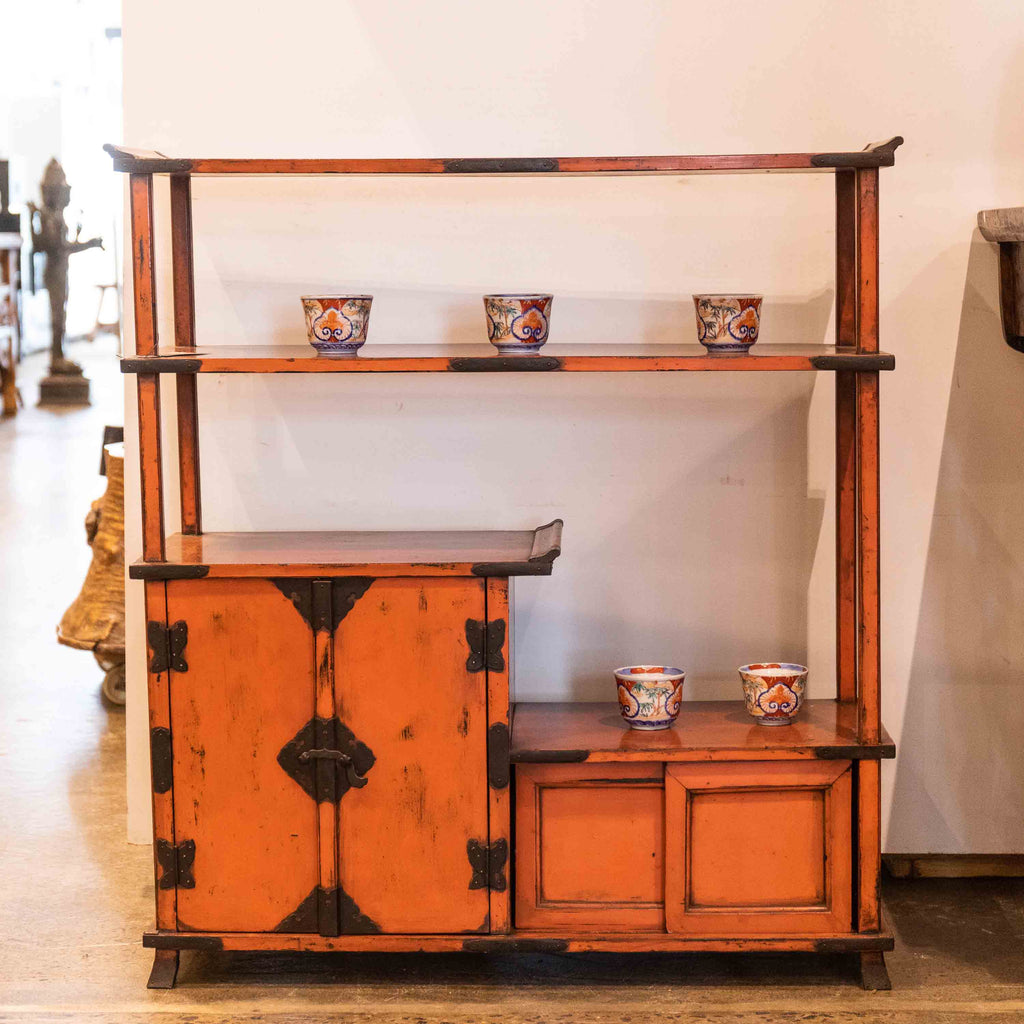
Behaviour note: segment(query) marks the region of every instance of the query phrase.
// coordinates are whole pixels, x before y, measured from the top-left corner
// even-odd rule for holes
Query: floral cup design
[[[301,300],[305,315],[309,343],[321,354],[331,356],[341,356],[354,355],[366,340],[372,296],[303,296]]]
[[[614,672],[621,715],[632,729],[652,731],[668,729],[674,724],[680,709],[685,672],[677,668],[661,665],[639,665],[620,668]]]
[[[762,297],[749,295],[693,295],[697,324],[698,341],[711,352],[745,352],[758,340]]]
[[[794,663],[752,663],[739,668],[744,694],[746,709],[759,725],[772,726],[791,724],[803,703],[808,668]]]
[[[483,296],[489,340],[501,353],[508,354],[536,352],[548,339],[550,313],[553,300],[552,295],[496,294]]]

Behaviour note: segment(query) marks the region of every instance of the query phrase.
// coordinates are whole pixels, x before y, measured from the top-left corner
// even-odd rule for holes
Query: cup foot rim
[[[639,731],[662,731],[671,728],[675,723],[672,721],[666,723],[648,724],[643,724],[626,721],[627,726],[632,729]]]
[[[529,354],[536,353],[542,348],[544,343],[534,345],[520,345],[510,346],[494,345],[498,353],[504,355]]]
[[[787,726],[793,724],[795,718],[777,718],[757,717],[753,719],[757,725],[771,727]]]
[[[701,342],[707,350],[709,355],[717,354],[740,353],[748,352],[756,342],[745,344],[708,345],[707,343]]]
[[[344,348],[319,348],[315,346],[310,346],[313,347],[317,355],[330,358],[337,358],[352,357],[357,355],[359,350],[363,346],[359,346]]]

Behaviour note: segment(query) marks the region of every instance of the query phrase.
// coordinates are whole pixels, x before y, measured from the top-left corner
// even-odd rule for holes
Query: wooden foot
[[[867,990],[880,991],[889,991],[892,987],[890,978],[884,960],[884,953],[877,951],[865,951],[859,953],[862,983],[862,987]]]
[[[174,987],[179,964],[180,955],[179,950],[159,949],[155,951],[154,962],[147,986],[150,989],[170,989]]]

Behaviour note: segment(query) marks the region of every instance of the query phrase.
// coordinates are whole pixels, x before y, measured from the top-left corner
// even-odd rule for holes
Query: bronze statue
[[[65,220],[65,210],[70,201],[70,190],[62,167],[56,159],[51,159],[45,170],[41,184],[42,208],[29,204],[33,250],[45,253],[44,285],[49,295],[52,333],[49,375],[41,384],[41,403],[69,404],[88,401],[88,380],[83,377],[81,366],[64,356],[63,347],[66,324],[66,312],[68,285],[68,264],[70,255],[95,247],[102,247],[102,238],[80,241],[81,226],[76,231],[74,239],[70,238]]]

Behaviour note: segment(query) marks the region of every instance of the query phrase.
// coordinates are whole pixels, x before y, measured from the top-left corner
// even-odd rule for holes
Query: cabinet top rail
[[[593,157],[406,158],[352,159],[174,158],[158,152],[130,149],[108,144],[103,147],[113,158],[114,171],[145,174],[232,174],[255,175],[379,174],[400,175],[451,174],[681,174],[702,172],[759,171],[816,171],[893,166],[896,148],[904,142],[902,137],[896,136],[884,142],[870,144],[861,151],[810,153]]]

